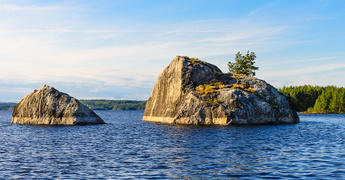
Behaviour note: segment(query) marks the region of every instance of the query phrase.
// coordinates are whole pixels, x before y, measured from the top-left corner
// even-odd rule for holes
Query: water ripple
[[[174,179],[266,179],[345,179],[345,141],[345,115],[301,115],[301,123],[292,125],[238,126],[223,127],[219,126],[190,126],[155,124],[140,121],[144,111],[95,111],[109,124],[101,125],[79,126],[35,126],[10,124],[11,111],[0,111],[0,177],[7,179],[32,179],[36,178],[45,179]]]

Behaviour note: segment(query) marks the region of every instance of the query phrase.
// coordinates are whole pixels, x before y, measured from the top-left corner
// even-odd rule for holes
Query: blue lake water
[[[290,125],[234,126],[191,126],[158,124],[142,122],[143,111],[96,111],[96,113],[108,123],[104,125],[72,126],[35,126],[10,124],[12,111],[0,111],[0,178],[9,179],[31,179],[35,178],[62,179],[168,179],[176,178],[181,179],[256,179],[268,178],[281,179],[295,178],[316,179],[345,179],[345,115],[300,115],[301,123]]]

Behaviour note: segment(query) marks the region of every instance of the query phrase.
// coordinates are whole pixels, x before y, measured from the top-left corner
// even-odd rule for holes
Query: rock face
[[[268,124],[299,123],[299,118],[295,110],[292,109],[285,96],[276,89],[264,81],[256,78],[240,75],[225,74],[217,67],[211,64],[196,59],[192,59],[185,56],[177,56],[163,72],[159,76],[146,105],[143,119],[144,121],[175,124],[214,125],[233,125],[256,124]]]
[[[60,92],[54,88],[46,85],[44,85],[38,90],[34,90],[30,95],[26,95],[19,103],[14,110],[12,115],[12,119],[11,123],[20,124],[47,125],[73,125],[96,124],[106,124],[100,117],[87,107],[74,98],[65,93]]]

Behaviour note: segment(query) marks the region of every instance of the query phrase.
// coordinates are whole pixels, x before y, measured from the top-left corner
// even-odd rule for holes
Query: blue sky
[[[223,72],[227,72],[227,61],[234,61],[235,54],[239,51],[244,53],[248,50],[254,51],[257,56],[256,65],[260,68],[257,72],[257,77],[265,80],[277,88],[286,85],[334,85],[345,88],[345,0],[335,0],[259,0],[172,0],[168,1],[156,0],[100,0],[94,1],[78,0],[52,1],[38,0],[0,0],[0,101],[8,101],[17,102],[25,95],[45,84],[50,85],[79,99],[86,98],[145,100],[149,97],[157,77],[176,55],[186,55],[190,57],[197,57],[218,66]]]

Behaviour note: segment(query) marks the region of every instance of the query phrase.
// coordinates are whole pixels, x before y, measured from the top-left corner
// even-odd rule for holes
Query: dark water
[[[238,127],[205,126],[201,127],[189,126],[155,124],[140,121],[144,111],[95,111],[109,124],[103,125],[75,126],[35,126],[10,124],[11,112],[7,111],[0,111],[0,178],[9,179],[28,179],[37,178],[60,179],[147,179],[151,178],[168,179],[176,178],[185,179],[256,179],[268,178],[281,179],[297,178],[312,179],[345,179],[345,115],[300,115],[301,120],[300,124],[290,125],[242,126]]]

